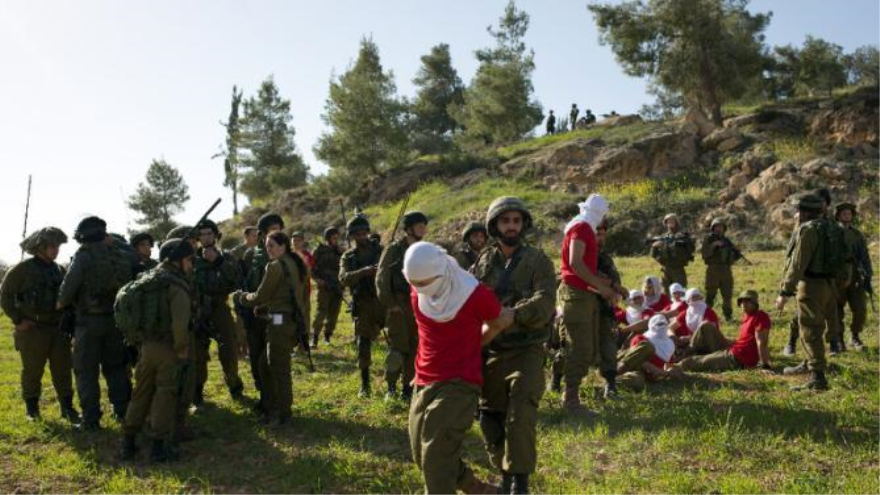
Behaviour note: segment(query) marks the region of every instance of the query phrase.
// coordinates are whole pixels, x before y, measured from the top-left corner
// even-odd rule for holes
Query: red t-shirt
[[[677,310],[679,314],[685,312],[687,312],[686,311],[688,307],[687,303],[683,301],[680,301]],[[673,310],[672,306],[677,303],[671,302],[670,303],[670,304],[665,307],[662,311],[663,312],[667,312]],[[677,314],[676,317],[678,316]]]
[[[744,314],[740,327],[740,332],[737,340],[733,343],[729,349],[737,361],[744,367],[754,367],[759,363],[758,347],[755,334],[759,331],[769,330],[771,327],[771,321],[769,315],[765,312],[759,310],[752,315]]]
[[[454,318],[446,322],[437,322],[425,316],[420,310],[418,304],[418,297],[415,289],[411,289],[411,302],[417,323],[419,338],[415,365],[416,377],[416,384],[422,386],[437,382],[458,379],[481,386],[483,382],[482,372],[481,341],[483,323],[496,319],[501,314],[502,306],[492,290],[480,283]]]
[[[664,365],[666,364],[660,357],[655,354],[647,361],[660,369],[664,369]],[[631,339],[630,346],[633,347],[642,342],[648,339],[642,334],[640,334],[635,336]],[[651,379],[655,378],[651,373],[646,372],[646,375]],[[672,358],[670,358],[670,363],[672,362]]]
[[[562,244],[561,263],[561,273],[564,283],[572,287],[585,291],[589,289],[590,285],[576,274],[569,264],[570,248],[571,241],[576,239],[582,241],[585,245],[583,261],[592,274],[597,274],[598,253],[599,251],[594,231],[590,225],[585,222],[579,222],[566,233]]]
[[[628,326],[628,325],[632,324],[627,321],[627,314],[626,310],[619,308],[615,308],[615,317],[618,323]],[[651,318],[656,313],[650,309],[644,309],[641,315],[641,320],[646,320]]]
[[[662,311],[670,305],[671,301],[669,297],[665,294],[661,294],[657,302],[649,306],[650,309],[656,312]]]
[[[675,318],[679,324],[675,331],[675,336],[684,337],[690,336],[693,332],[688,328],[686,318],[687,312],[686,310],[679,313]],[[720,323],[717,315],[711,307],[707,307],[703,315],[703,322],[713,322],[720,330]]]

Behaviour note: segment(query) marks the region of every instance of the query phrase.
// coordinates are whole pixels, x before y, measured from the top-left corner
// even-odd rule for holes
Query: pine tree
[[[433,47],[430,53],[421,57],[422,65],[413,81],[418,89],[416,98],[411,107],[414,146],[423,154],[440,153],[448,150],[451,142],[451,137],[457,126],[455,121],[450,114],[450,108],[462,105],[464,88],[461,80],[452,64],[449,45],[444,43]]]
[[[127,206],[141,215],[137,222],[158,239],[164,238],[167,233],[177,225],[172,216],[182,211],[184,204],[190,199],[188,188],[178,170],[163,160],[153,160],[146,174],[146,180],[138,185],[137,190],[127,199]]]

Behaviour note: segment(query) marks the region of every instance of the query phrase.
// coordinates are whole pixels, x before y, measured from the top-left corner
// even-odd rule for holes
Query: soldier
[[[722,297],[722,308],[725,319],[731,322],[733,314],[732,298],[734,283],[732,271],[732,265],[743,257],[741,253],[726,235],[726,225],[723,220],[717,218],[712,220],[709,234],[703,238],[701,249],[701,253],[706,265],[705,285],[707,305],[714,307],[715,298],[719,289]]]
[[[556,118],[554,114],[553,110],[549,110],[549,115],[546,120],[546,133],[549,135],[555,134],[556,128]]]
[[[292,251],[289,237],[281,231],[274,231],[266,237],[265,249],[271,260],[265,267],[263,279],[255,292],[236,292],[235,297],[243,306],[255,308],[255,312],[266,322],[266,342],[259,358],[259,369],[261,380],[261,400],[264,409],[261,422],[280,426],[288,423],[291,417],[292,393],[291,370],[291,354],[295,346],[298,332],[308,332],[303,311],[306,301],[307,267],[301,258]]]
[[[317,309],[313,324],[312,347],[317,348],[319,337],[323,329],[325,343],[329,344],[336,327],[343,296],[343,291],[339,281],[340,260],[343,252],[339,244],[340,233],[336,227],[331,227],[324,230],[323,237],[325,242],[317,247],[314,254],[315,264],[313,275],[317,284]]]
[[[247,226],[242,230],[243,241],[230,250],[230,253],[240,262],[242,261],[247,250],[256,246],[258,241],[258,230],[256,226]]]
[[[15,348],[19,353],[22,361],[21,382],[22,394],[28,418],[33,420],[40,419],[41,381],[47,361],[63,418],[75,424],[80,421],[79,413],[74,409],[71,367],[71,338],[59,329],[62,313],[56,307],[58,292],[64,276],[64,269],[55,262],[61,245],[67,242],[67,236],[59,228],[46,227],[31,234],[20,244],[23,251],[33,256],[11,268],[0,286],[0,306],[13,323]]]
[[[172,436],[175,424],[175,412],[178,408],[180,384],[180,369],[188,366],[190,341],[189,329],[191,320],[192,288],[189,275],[192,271],[194,251],[189,243],[180,239],[173,238],[163,242],[160,255],[163,260],[154,275],[158,277],[159,293],[157,310],[166,317],[160,317],[156,328],[144,329],[143,342],[140,347],[140,356],[135,373],[136,384],[123,427],[122,460],[132,460],[137,452],[136,437],[149,418],[149,434],[152,438],[150,460],[154,462],[175,461],[179,456],[172,446]]]
[[[348,237],[354,241],[355,245],[345,252],[340,261],[339,281],[343,287],[349,288],[352,300],[352,313],[358,353],[358,363],[361,381],[359,396],[363,398],[371,395],[370,372],[372,343],[378,336],[383,325],[383,310],[377,296],[375,279],[382,248],[370,239],[370,225],[365,217],[359,215],[349,221],[347,227]]]
[[[523,202],[516,197],[500,197],[493,201],[488,210],[485,225],[495,242],[482,252],[473,270],[477,279],[492,288],[504,307],[515,310],[514,324],[490,343],[485,353],[483,373],[484,381],[480,404],[480,424],[486,446],[493,464],[503,475],[503,493],[527,493],[529,475],[535,471],[537,459],[536,444],[537,409],[544,390],[544,342],[549,338],[555,307],[556,279],[554,265],[541,250],[524,244],[523,237],[533,225],[531,215]]]
[[[595,231],[609,209],[607,201],[601,195],[593,194],[584,202],[579,204],[579,214],[565,226],[561,257],[561,271],[562,281],[557,292],[557,298],[562,306],[562,326],[561,331],[567,350],[564,373],[565,389],[563,395],[563,407],[570,412],[588,412],[580,402],[579,393],[580,384],[587,373],[590,364],[598,363],[600,354],[599,335],[601,328],[603,299],[614,305],[615,291],[612,287],[609,279],[598,274],[598,246]]]
[[[256,226],[247,226],[242,230],[243,241],[230,250],[230,254],[234,257],[238,265],[240,273],[239,287],[244,287],[244,275],[246,268],[243,263],[246,252],[257,244],[258,240],[258,232]],[[237,350],[239,359],[242,359],[248,355],[248,347],[247,334],[245,328],[245,319],[253,316],[246,309],[234,304],[236,339],[238,346]]]
[[[594,124],[596,121],[596,116],[592,113],[590,109],[585,110],[584,120],[586,125],[588,126]]]
[[[798,201],[798,227],[793,233],[786,257],[784,274],[776,304],[777,310],[782,311],[788,299],[797,295],[798,309],[798,325],[801,330],[801,341],[808,358],[807,366],[812,378],[805,384],[794,388],[798,390],[825,390],[829,388],[824,372],[826,367],[823,333],[830,315],[834,315],[837,304],[834,287],[836,277],[845,266],[839,252],[834,248],[827,219],[822,214],[822,200],[814,194],[805,194]],[[799,367],[785,369],[785,374],[794,374]]]
[[[197,227],[200,245],[196,253],[193,264],[193,274],[199,309],[196,320],[194,357],[195,361],[196,385],[193,404],[198,407],[204,403],[204,387],[207,380],[208,364],[210,357],[210,344],[212,339],[217,342],[219,360],[224,374],[224,381],[233,399],[240,400],[243,396],[243,385],[238,372],[237,347],[234,323],[228,301],[229,295],[236,290],[240,279],[240,274],[237,262],[230,253],[219,250],[216,244],[222,236],[216,223],[206,218]]]
[[[142,270],[145,271],[153,268],[158,265],[158,261],[152,258],[151,257],[153,248],[155,241],[151,234],[147,232],[140,232],[133,235],[130,240],[130,244],[139,257],[139,264]]]
[[[396,397],[397,390],[396,386],[398,378],[402,378],[402,400],[409,401],[413,391],[411,383],[415,373],[414,369],[415,355],[418,344],[418,332],[410,300],[410,287],[403,275],[403,261],[407,248],[411,245],[422,240],[427,230],[428,219],[422,212],[412,211],[403,215],[403,225],[405,236],[398,240],[394,240],[383,250],[378,266],[376,278],[376,287],[379,300],[386,310],[386,322],[388,330],[389,347],[385,362],[385,376],[388,388],[386,398],[391,399]]]
[[[569,120],[570,124],[573,129],[576,123],[579,114],[579,110],[576,104],[577,103],[573,103],[570,111]]]
[[[485,226],[479,222],[471,222],[462,235],[462,243],[461,247],[454,257],[461,267],[466,270],[470,270],[485,247],[488,235]]]
[[[57,305],[58,310],[73,306],[76,314],[76,322],[73,358],[77,389],[83,416],[82,429],[87,430],[99,430],[101,416],[99,374],[103,374],[107,385],[109,398],[113,406],[114,415],[120,422],[124,418],[131,391],[130,385],[125,366],[125,347],[121,333],[114,323],[113,310],[116,292],[132,278],[132,267],[129,259],[107,236],[105,220],[92,216],[82,220],[77,227],[73,238],[80,244],[61,285]]]
[[[688,233],[682,231],[680,221],[673,212],[664,217],[663,222],[668,231],[661,238],[653,239],[650,252],[652,257],[660,263],[663,275],[662,280],[662,287],[666,287],[675,282],[687,287],[687,278],[685,267],[694,259],[695,243]]]
[[[841,333],[840,344],[843,345],[844,313],[845,306],[848,304],[852,313],[851,330],[852,339],[850,343],[853,348],[860,351],[864,347],[859,335],[864,328],[867,312],[867,306],[866,293],[869,289],[873,275],[873,271],[865,237],[853,224],[857,213],[856,206],[851,203],[844,202],[837,205],[835,217],[844,231],[844,239],[848,246],[851,256],[847,261],[849,276],[849,284],[840,290],[840,296],[838,300],[838,314],[839,326]]]

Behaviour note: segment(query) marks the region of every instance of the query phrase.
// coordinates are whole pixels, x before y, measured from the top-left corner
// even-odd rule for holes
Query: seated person
[[[630,290],[627,300],[627,305],[626,309],[615,308],[615,317],[617,321],[622,327],[619,328],[617,333],[618,339],[618,348],[624,347],[632,335],[644,332],[648,328],[647,321],[656,313],[650,309],[646,308],[644,294],[638,290]]]
[[[768,345],[771,322],[769,315],[759,309],[758,295],[755,291],[749,290],[740,294],[737,300],[737,305],[742,308],[744,313],[741,321],[739,336],[728,348],[704,355],[688,357],[681,361],[680,366],[684,371],[717,372],[756,367],[760,362],[762,370],[771,370],[769,349]]]
[[[648,330],[642,334],[633,337],[630,348],[618,352],[618,369],[617,384],[634,390],[643,390],[648,382],[664,379],[679,378],[684,376],[680,367],[672,366],[675,344],[668,334],[668,319],[662,315],[653,315],[648,322]]]
[[[647,307],[656,313],[661,311],[671,303],[669,296],[663,293],[660,279],[655,276],[649,276],[644,279],[643,288]]]
[[[721,332],[718,316],[706,303],[700,290],[692,287],[686,293],[685,300],[688,305],[687,310],[677,315],[674,320],[669,326],[670,335],[676,343],[677,350],[676,355],[676,361],[693,354],[701,355],[708,354],[728,348],[729,343]]]
[[[684,287],[678,283],[672,283],[669,288],[669,293],[671,297],[671,303],[662,310],[663,314],[667,316],[667,318],[674,318],[678,313],[686,311],[688,306],[685,300],[685,296],[686,292]],[[665,314],[669,312],[675,312],[671,314]]]

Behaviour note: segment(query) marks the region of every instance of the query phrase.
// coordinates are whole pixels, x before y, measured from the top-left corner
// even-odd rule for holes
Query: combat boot
[[[550,388],[552,392],[561,393],[562,389],[562,384],[563,374],[554,374],[552,377],[551,386]]]
[[[367,398],[371,396],[371,392],[370,373],[368,368],[364,368],[360,370],[361,376],[361,382],[360,389],[358,395],[362,398]]]
[[[404,384],[401,395],[401,399],[406,402],[410,402],[412,398],[413,392],[413,386],[409,384],[405,385]]]
[[[804,384],[792,387],[792,390],[797,391],[825,391],[829,389],[829,386],[826,378],[824,372],[820,371],[812,371],[810,380]]]
[[[169,444],[169,442],[157,439],[154,439],[152,443],[150,454],[150,461],[156,463],[163,463],[176,461],[179,457]]]
[[[562,407],[568,412],[576,414],[590,416],[595,414],[590,410],[584,406],[582,404],[579,397],[579,387],[576,385],[572,386],[567,383],[563,395]]]
[[[516,494],[529,494],[529,474],[513,474],[513,481],[511,493]]]
[[[604,400],[613,400],[618,397],[618,393],[616,385],[616,370],[607,370],[602,372],[602,375],[606,382],[603,393]]]
[[[318,349],[318,345],[319,337],[316,333],[312,338],[311,345],[312,350],[316,350]]]
[[[195,388],[194,396],[192,401],[192,405],[197,408],[203,407],[204,403],[204,385],[200,385]]]
[[[385,401],[391,401],[397,398],[397,394],[396,383],[392,382],[388,382],[387,387],[387,391],[385,397]]]
[[[809,371],[806,360],[802,362],[795,366],[791,367],[785,367],[783,370],[783,375],[788,376],[803,374],[807,373]]]
[[[80,415],[73,405],[73,396],[67,396],[65,397],[59,397],[59,404],[61,413],[61,417],[65,419],[72,424],[76,424],[80,423],[81,419]]]
[[[854,334],[850,343],[850,344],[855,351],[861,351],[864,349],[864,345],[857,334]]]
[[[500,488],[498,492],[500,494],[511,494],[512,490],[513,479],[513,475],[505,471],[502,471],[502,482]]]
[[[26,414],[29,420],[35,421],[41,419],[41,416],[39,404],[39,398],[32,398],[28,399],[25,399],[26,410]]]
[[[113,406],[113,416],[116,421],[121,424],[124,423],[125,417],[127,413],[127,403],[123,404],[117,405],[115,403]]]
[[[829,345],[830,351],[830,355],[834,356],[839,354],[843,351],[841,349],[840,341],[836,340],[832,340]]]
[[[234,401],[239,402],[244,400],[243,388],[243,384],[231,389],[230,388],[230,393],[231,397]]]
[[[134,459],[137,453],[138,449],[136,445],[136,435],[124,434],[120,455],[120,459],[123,461],[128,461]]]

